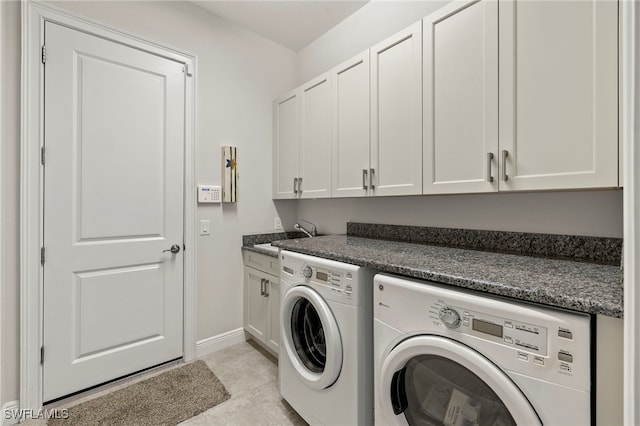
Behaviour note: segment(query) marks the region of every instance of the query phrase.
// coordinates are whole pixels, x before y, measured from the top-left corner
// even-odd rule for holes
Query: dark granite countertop
[[[272,244],[283,249],[376,269],[380,271],[438,282],[537,303],[589,313],[621,318],[623,314],[623,294],[622,273],[619,267],[607,265],[465,249],[338,235],[277,241]]]

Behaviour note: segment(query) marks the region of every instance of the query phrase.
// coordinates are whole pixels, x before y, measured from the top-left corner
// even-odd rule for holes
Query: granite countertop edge
[[[431,281],[555,307],[618,318],[623,318],[622,283],[622,274],[618,267],[588,263],[491,252],[379,240],[341,235],[320,237],[312,239],[298,239],[274,241],[273,245],[282,249],[371,268],[383,272]],[[431,266],[419,256],[439,258],[444,262]],[[548,284],[544,286],[531,284],[533,280]],[[464,270],[469,264],[472,273],[466,274]],[[483,267],[488,270],[487,276],[483,276]],[[417,252],[418,256],[411,257],[412,252]],[[579,294],[571,294],[572,290]]]
[[[242,250],[254,252],[265,255],[271,257],[276,258],[278,257],[278,253],[270,250],[258,247],[253,246],[243,245]]]

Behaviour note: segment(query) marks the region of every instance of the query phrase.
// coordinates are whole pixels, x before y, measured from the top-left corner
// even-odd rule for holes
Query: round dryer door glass
[[[476,426],[489,425],[517,425],[505,405],[490,387],[474,373],[465,367],[447,358],[435,355],[420,355],[409,360],[403,368],[394,374],[391,385],[391,391],[394,414],[404,413],[408,425],[443,425],[447,426],[460,425]]]
[[[327,361],[325,332],[319,314],[311,303],[306,298],[301,298],[293,306],[291,318],[291,331],[294,347],[300,360],[306,368],[315,373],[323,373]]]

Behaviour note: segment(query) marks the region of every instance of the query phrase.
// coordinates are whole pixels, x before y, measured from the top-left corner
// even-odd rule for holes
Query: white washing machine
[[[310,425],[371,425],[373,421],[373,359],[372,328],[372,288],[373,272],[365,268],[281,250],[280,273],[281,299],[281,348],[279,356],[279,383],[281,395]]]
[[[382,425],[406,424],[419,425],[473,426],[478,425],[593,425],[591,391],[591,320],[589,315],[557,310],[456,289],[428,282],[401,278],[380,274],[374,279],[375,423]]]

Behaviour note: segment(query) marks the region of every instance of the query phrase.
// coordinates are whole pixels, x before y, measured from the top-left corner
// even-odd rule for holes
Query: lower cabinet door
[[[267,311],[268,307],[267,303],[268,299],[265,296],[265,292],[266,282],[271,276],[249,267],[245,267],[244,287],[244,329],[248,332],[255,338],[263,343],[267,343]]]
[[[252,335],[255,340],[261,343],[276,354],[279,352],[280,340],[280,289],[278,276],[268,274],[250,267],[245,266],[244,271],[244,327],[245,331]]]
[[[280,341],[280,290],[279,279],[276,277],[270,277],[268,284],[268,325],[267,346],[276,353],[279,353]]]

